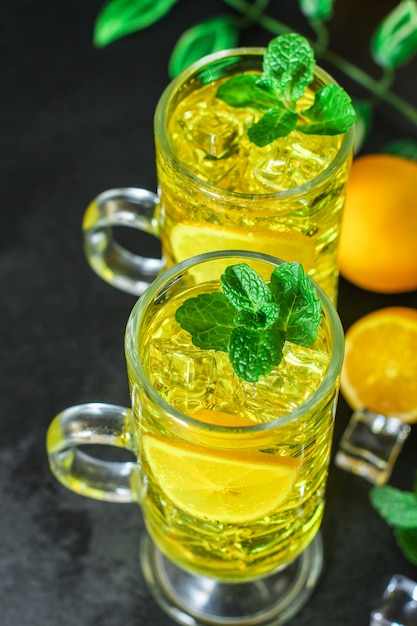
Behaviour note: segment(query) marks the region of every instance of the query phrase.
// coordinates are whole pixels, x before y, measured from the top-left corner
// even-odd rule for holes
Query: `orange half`
[[[353,409],[366,408],[390,417],[397,417],[406,422],[417,422],[417,310],[406,307],[388,307],[371,313],[360,319],[349,328],[345,336],[345,357],[341,377],[341,390],[347,401]]]

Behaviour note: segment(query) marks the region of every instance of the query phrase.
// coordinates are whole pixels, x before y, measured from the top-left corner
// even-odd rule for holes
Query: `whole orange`
[[[387,154],[372,154],[358,157],[354,160],[348,185],[342,225],[339,252],[339,265],[342,276],[359,287],[380,293],[393,293],[413,290],[417,288],[417,162],[399,156]]]

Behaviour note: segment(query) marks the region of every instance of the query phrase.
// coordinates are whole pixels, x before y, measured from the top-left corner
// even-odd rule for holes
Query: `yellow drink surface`
[[[296,557],[310,542],[318,530],[323,514],[325,485],[332,435],[335,389],[331,390],[318,409],[301,414],[298,420],[285,419],[286,415],[304,403],[320,385],[329,363],[329,341],[323,329],[311,350],[287,343],[282,363],[272,372],[255,383],[247,383],[234,375],[226,353],[198,349],[192,344],[190,335],[181,329],[174,318],[175,311],[185,299],[220,287],[210,282],[181,293],[151,313],[148,320],[149,326],[139,339],[141,361],[154,388],[167,403],[194,419],[180,426],[153,405],[133,382],[133,372],[129,373],[138,439],[141,443],[142,478],[140,487],[141,505],[148,530],[159,547],[174,561],[187,569],[226,580],[249,579],[270,571]],[[281,427],[255,430],[251,427],[283,417]]]
[[[184,180],[184,174],[171,160],[165,158],[156,137],[158,175],[161,198],[162,239],[168,265],[203,252],[226,249],[248,249],[266,253],[288,261],[298,261],[335,302],[337,291],[337,247],[346,182],[350,159],[324,183],[313,184],[300,195],[297,188],[315,179],[332,163],[342,144],[343,136],[324,136],[306,135],[296,131],[260,149],[248,140],[247,128],[261,116],[257,111],[231,107],[216,97],[220,79],[189,93],[169,113],[167,124],[168,139],[176,156],[193,175],[191,180]],[[308,92],[298,104],[300,111],[311,105],[314,93]],[[210,186],[210,192],[202,185],[202,181]]]

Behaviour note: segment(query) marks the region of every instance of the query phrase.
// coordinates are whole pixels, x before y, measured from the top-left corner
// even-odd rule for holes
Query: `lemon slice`
[[[307,273],[315,266],[315,250],[313,241],[302,233],[293,231],[289,232],[275,231],[244,231],[238,232],[204,224],[194,224],[180,223],[173,228],[170,235],[170,240],[174,257],[178,262],[193,255],[212,251],[229,250],[246,250],[260,252],[274,256],[286,261],[299,261]]]
[[[227,450],[218,450],[177,440],[172,440],[148,433],[143,436],[144,456],[147,460],[156,480],[167,497],[179,508],[189,514],[201,519],[216,520],[222,523],[242,523],[260,519],[274,512],[287,498],[298,476],[299,461],[293,458],[258,452]]]
[[[405,307],[387,307],[368,314],[357,321],[347,330],[345,337],[345,355],[341,378],[341,390],[345,398],[353,409],[366,408],[389,417],[397,417],[406,422],[417,422],[417,310]]]
[[[209,409],[199,409],[191,415],[192,418],[208,424],[222,426],[238,428],[254,425],[254,422],[238,415]]]
[[[255,426],[256,422],[242,416],[215,410],[207,409],[199,409],[190,416],[197,421],[216,426],[223,426],[229,428],[239,429],[239,431],[234,431],[232,435],[228,432],[211,429],[203,430],[190,426],[189,435],[189,440],[201,445],[202,444],[212,448],[233,449],[233,448],[240,449],[250,446],[253,450],[256,447],[265,448],[276,445],[276,440],[273,432],[265,431],[254,431],[246,427]]]

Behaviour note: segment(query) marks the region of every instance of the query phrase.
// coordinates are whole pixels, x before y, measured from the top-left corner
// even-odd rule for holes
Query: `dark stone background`
[[[111,187],[134,185],[156,189],[152,121],[156,101],[168,81],[166,70],[169,54],[180,33],[204,17],[228,10],[220,0],[181,0],[166,18],[147,30],[99,50],[92,46],[93,25],[102,1],[7,0],[2,3],[0,33],[0,88],[1,212],[0,283],[3,297],[0,312],[1,351],[0,524],[0,625],[5,626],[111,626],[168,625],[172,623],[154,603],[146,589],[138,563],[138,547],[142,524],[139,508],[132,505],[111,505],[78,497],[61,487],[49,473],[44,442],[49,421],[64,407],[86,401],[129,403],[123,352],[124,326],[135,299],[115,290],[99,280],[88,267],[82,251],[81,222],[85,207],[98,192]],[[294,626],[328,625],[367,626],[371,610],[394,572],[417,578],[417,569],[406,561],[395,544],[391,530],[369,506],[369,483],[337,469],[332,462],[323,530],[326,554],[325,570],[313,599],[290,623]],[[369,58],[368,41],[375,25],[396,3],[390,0],[339,0],[331,27],[333,48],[377,77],[380,71]],[[345,327],[368,311],[390,304],[417,306],[416,293],[389,297],[364,292],[341,280],[339,309]],[[389,140],[417,135],[416,131],[389,107],[381,106],[364,152],[380,151]],[[414,427],[394,470],[391,483],[410,490],[416,465],[417,434]],[[271,13],[295,29],[310,34],[295,2],[272,2]],[[396,92],[417,105],[416,61],[397,72]],[[265,45],[271,34],[256,26],[243,34],[242,45]],[[338,408],[334,450],[351,414],[342,398]],[[362,95],[361,90],[333,71],[353,95]]]

